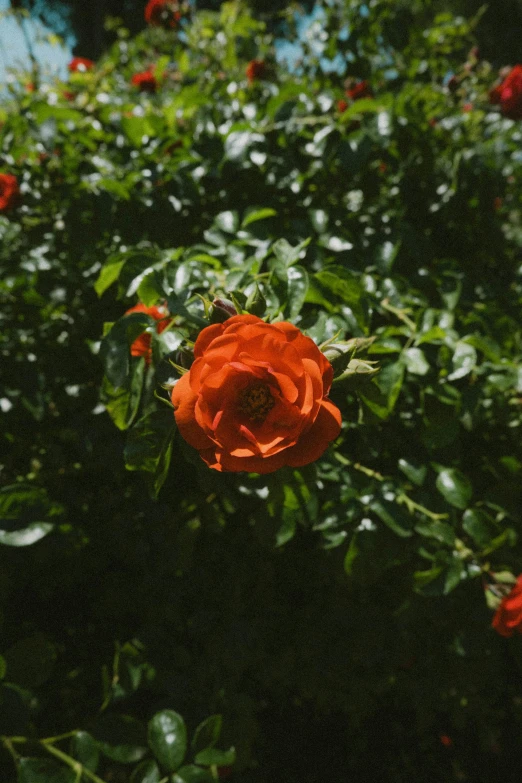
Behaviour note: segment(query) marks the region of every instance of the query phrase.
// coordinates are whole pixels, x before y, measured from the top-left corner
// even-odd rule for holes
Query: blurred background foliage
[[[481,19],[476,31],[477,41],[484,57],[498,66],[522,61],[522,41],[519,32],[522,25],[522,0],[493,0],[488,3],[477,0],[389,0],[394,9],[394,14],[398,14],[398,27],[415,25],[422,28],[428,24],[434,13],[446,12],[471,18],[480,13]],[[24,7],[61,33],[66,29],[73,32],[77,41],[77,50],[85,56],[98,57],[111,40],[112,36],[105,28],[104,22],[107,16],[120,17],[126,27],[134,34],[144,27],[142,0],[93,0],[87,3],[82,0],[17,0]],[[256,16],[261,16],[273,30],[284,29],[284,18],[290,9],[296,9],[302,13],[311,13],[315,5],[314,0],[300,0],[296,3],[285,0],[248,0],[249,7]],[[197,0],[197,8],[218,11],[224,0]],[[372,10],[372,3],[368,2],[367,7]]]
[[[484,587],[504,572],[520,573],[521,425],[522,420],[520,123],[502,117],[487,99],[499,66],[512,62],[510,23],[497,36],[491,64],[475,46],[488,12],[467,22],[433,3],[319,2],[310,32],[301,34],[294,12],[284,14],[284,36],[300,50],[293,70],[276,63],[274,37],[282,18],[235,2],[194,10],[177,31],[152,28],[130,35],[143,26],[143,7],[129,6],[129,19],[106,24],[113,43],[93,67],[57,82],[40,81],[37,68],[9,84],[0,107],[0,171],[18,177],[20,198],[0,215],[0,337],[3,423],[0,444],[0,689],[1,779],[7,783],[232,781],[311,783],[327,780],[519,781],[513,769],[522,723],[521,639],[502,639],[493,632]],[[164,389],[177,379],[168,358],[184,363],[201,326],[217,316],[210,303],[215,296],[233,297],[238,307],[293,321],[318,343],[356,339],[359,373],[345,372],[351,353],[329,347],[339,376],[331,396],[343,412],[343,435],[317,464],[262,477],[215,474],[177,435]],[[123,314],[139,300],[148,306],[167,303],[175,323],[159,335],[148,316]],[[151,334],[151,363],[130,355],[130,344],[144,328]],[[109,39],[80,32],[77,54],[94,57]],[[346,94],[346,79],[367,80],[371,96],[353,101]],[[250,82],[245,74],[252,58],[266,61],[265,78]],[[131,77],[151,68],[154,88],[141,92]],[[99,2],[100,17],[116,9]]]

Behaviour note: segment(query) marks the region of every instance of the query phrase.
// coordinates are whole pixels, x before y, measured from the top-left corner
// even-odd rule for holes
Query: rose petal
[[[189,374],[185,373],[177,382],[173,388],[171,398],[175,410],[174,415],[179,430],[183,438],[191,445],[198,450],[207,449],[213,446],[212,442],[207,436],[195,419],[194,410],[197,399],[190,386],[189,378]]]

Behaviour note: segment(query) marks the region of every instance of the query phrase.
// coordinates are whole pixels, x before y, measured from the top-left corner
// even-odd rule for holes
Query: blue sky
[[[21,70],[30,69],[30,62],[23,34],[19,26],[11,14],[5,14],[9,7],[9,0],[0,0],[0,85],[4,85],[8,77],[9,69]],[[33,19],[25,19],[24,24],[36,56],[44,73],[65,76],[67,64],[71,58],[71,48],[64,44],[52,43],[48,40],[52,32]]]

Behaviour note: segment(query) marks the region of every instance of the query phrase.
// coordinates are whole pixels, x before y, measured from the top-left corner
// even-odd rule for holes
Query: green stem
[[[413,500],[407,495],[402,492],[396,497],[396,502],[399,504],[405,504],[410,512],[411,513],[416,510],[435,521],[448,518],[448,514],[446,513],[439,514],[431,511],[422,505]]]
[[[59,759],[74,771],[80,781],[82,774],[93,783],[106,783],[94,773],[67,754],[52,746],[41,743],[45,750],[49,753]]]

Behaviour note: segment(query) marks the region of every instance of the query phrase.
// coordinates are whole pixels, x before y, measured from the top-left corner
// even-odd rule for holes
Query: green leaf
[[[29,758],[27,757],[19,759],[17,783],[76,783],[77,779],[76,773],[72,770],[59,762],[52,759]]]
[[[247,211],[241,225],[241,228],[244,229],[249,225],[255,222],[269,218],[277,215],[276,209],[268,208],[264,208],[260,209],[256,209]]]
[[[56,659],[56,652],[54,646],[43,633],[37,633],[32,636],[19,640],[4,653],[7,670],[7,679],[11,682],[24,688],[34,688],[38,687],[48,680],[53,670]]]
[[[374,501],[369,507],[395,534],[403,538],[410,537],[413,533],[413,519],[405,515],[398,506],[387,501]]]
[[[112,284],[118,280],[121,271],[126,261],[126,258],[122,259],[117,255],[116,257],[109,259],[102,268],[96,281],[94,284],[94,289],[98,296],[101,296]]]
[[[76,759],[86,768],[93,772],[97,769],[100,754],[97,742],[88,732],[82,731],[78,731],[71,740],[70,755]]]
[[[471,483],[463,473],[456,469],[448,469],[441,470],[436,481],[436,486],[438,490],[449,504],[460,509],[465,509],[468,505],[471,499],[473,490]]]
[[[100,349],[100,356],[104,364],[107,377],[111,385],[116,389],[128,386],[130,370],[130,347],[134,340],[146,331],[147,326],[155,326],[155,320],[144,313],[134,312],[122,318],[114,324],[102,341]]]
[[[289,316],[292,321],[296,319],[305,301],[306,295],[308,290],[309,280],[307,271],[299,265],[288,267],[288,298]]]
[[[398,460],[398,465],[402,472],[417,486],[422,486],[425,480],[427,473],[427,469],[426,465],[420,464],[416,465],[402,458]]]
[[[290,245],[286,239],[280,239],[275,242],[272,247],[272,251],[280,263],[287,267],[291,266],[300,260],[302,251],[310,244],[311,238],[308,238],[294,247]]]
[[[148,724],[148,741],[150,747],[161,767],[170,772],[174,772],[181,766],[187,750],[187,732],[183,718],[177,713],[171,710],[163,710],[155,715]]]
[[[352,536],[349,547],[346,553],[344,561],[344,570],[347,575],[351,575],[353,568],[354,563],[356,559],[359,554],[359,548],[357,542],[357,533],[354,533]]]
[[[178,770],[178,771],[171,779],[172,783],[214,783],[215,779],[209,771],[193,765],[187,765]]]
[[[359,393],[364,402],[373,413],[382,419],[386,419],[393,410],[401,390],[404,378],[404,364],[401,362],[395,362],[384,367],[371,383],[364,387]]]
[[[101,751],[107,758],[120,763],[135,763],[141,760],[147,753],[146,740],[146,734],[143,726],[140,722],[128,715],[121,715],[108,713],[99,718],[90,730],[96,740]]]
[[[436,520],[420,523],[415,526],[415,531],[422,536],[434,539],[449,546],[453,546],[455,542],[455,534],[453,528],[449,524]]]
[[[195,731],[191,744],[191,750],[195,753],[207,748],[214,746],[219,739],[222,728],[222,717],[219,713],[210,716],[198,725]]]
[[[486,513],[479,509],[468,509],[463,513],[462,523],[462,527],[471,537],[476,544],[482,548],[488,546],[493,538],[496,532],[490,522]]]
[[[34,522],[26,527],[16,530],[12,530],[0,529],[0,544],[15,547],[22,547],[32,545],[39,541],[47,535],[54,529],[54,524],[47,522]],[[0,521],[0,525],[4,525],[4,521]]]
[[[214,765],[219,766],[230,766],[234,764],[236,756],[235,748],[225,751],[213,748],[209,748],[200,752],[196,755],[194,760],[196,764],[204,766],[210,766]]]
[[[5,659],[1,654],[0,657],[0,680],[4,679],[6,674],[7,667]]]
[[[214,221],[216,226],[221,230],[234,235],[237,231],[239,226],[239,219],[237,211],[228,210],[218,214]]]
[[[148,760],[142,762],[133,772],[130,779],[130,783],[160,783],[161,777],[161,773],[159,768],[155,761]]]
[[[463,341],[459,341],[456,345],[452,361],[454,370],[448,376],[448,380],[452,381],[464,377],[475,369],[477,362],[477,353],[475,348],[471,345]]]
[[[429,363],[428,363],[422,350],[418,348],[413,347],[406,350],[403,354],[403,357],[407,371],[413,374],[422,376],[426,375],[430,368]]]

